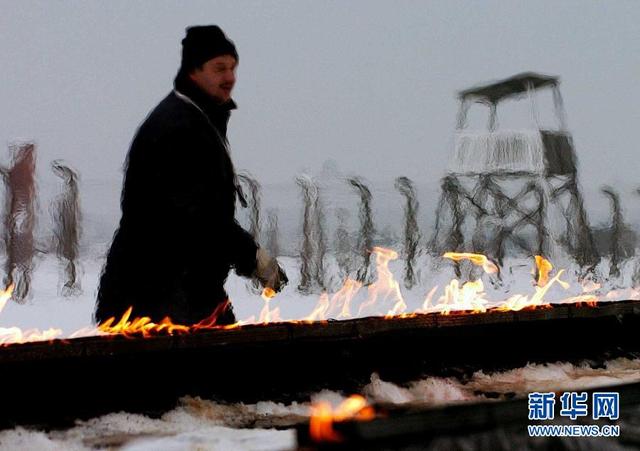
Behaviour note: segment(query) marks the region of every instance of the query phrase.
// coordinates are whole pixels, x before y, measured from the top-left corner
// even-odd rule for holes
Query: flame
[[[266,323],[281,321],[280,315],[280,311],[279,306],[271,310],[269,305],[270,301],[270,298],[266,296],[263,296],[263,299],[265,302],[263,309],[261,311],[259,318],[259,323],[268,324]]]
[[[218,304],[210,316],[202,320],[193,326],[193,329],[197,330],[200,329],[208,329],[218,327],[216,323],[220,315],[224,313],[231,304],[228,299],[223,302]],[[227,327],[232,327],[230,326],[224,326]]]
[[[132,311],[132,307],[129,307],[118,322],[114,326],[115,318],[110,318],[97,327],[102,332],[110,334],[119,334],[127,336],[136,335],[141,335],[144,337],[164,332],[170,335],[175,333],[188,332],[190,328],[184,325],[174,324],[169,317],[165,317],[160,323],[153,323],[149,317],[137,317],[129,321]]]
[[[321,320],[326,318],[326,314],[329,309],[330,305],[328,294],[326,292],[321,295],[319,300],[316,306],[310,315],[305,318],[306,321],[316,321]]]
[[[69,339],[85,337],[100,335],[104,335],[104,333],[100,331],[98,327],[88,326],[77,330],[71,334],[67,337],[65,337]]]
[[[547,285],[549,281],[549,274],[553,268],[553,266],[550,262],[540,255],[535,255],[535,263],[537,268],[538,278],[537,283],[538,287],[543,287]]]
[[[0,311],[1,313],[6,304],[11,297],[14,289],[14,284],[12,283],[4,290],[0,290]]]
[[[314,441],[321,442],[337,442],[341,441],[341,437],[333,430],[333,425],[332,410],[331,405],[327,402],[323,401],[312,406],[310,422],[309,426],[310,430],[310,435]]]
[[[438,286],[434,286],[429,292],[426,297],[421,310],[422,312],[426,312],[430,310],[431,308],[431,303],[432,299],[436,292],[438,288]]]
[[[588,280],[582,283],[582,292],[584,293],[588,293],[593,292],[600,289],[602,285],[591,280]]]
[[[353,298],[362,287],[362,283],[353,279],[347,279],[340,290],[331,297],[331,311],[337,308],[341,305],[341,310],[338,316],[339,319],[351,317],[350,305]]]
[[[333,423],[354,419],[360,421],[369,421],[375,417],[375,412],[372,406],[369,406],[365,398],[360,395],[352,395],[341,403],[334,411],[331,404],[325,401],[321,401],[312,405],[309,429],[312,440],[319,442],[341,442],[343,438],[333,427]]]
[[[461,286],[459,280],[455,279],[446,286],[444,295],[439,298],[439,303],[430,309],[433,311],[438,311],[446,316],[453,310],[469,310],[475,313],[485,312],[488,301],[485,297],[483,282],[479,279],[475,281],[466,282]]]
[[[482,267],[486,274],[490,274],[499,273],[499,268],[484,255],[480,254],[468,253],[462,253],[448,252],[442,255],[445,258],[451,259],[457,262],[464,260],[469,260],[474,264]]]
[[[415,311],[422,313],[437,312],[446,316],[454,312],[481,313],[491,308],[501,311],[517,311],[526,308],[545,308],[551,305],[545,300],[545,296],[553,285],[557,284],[566,289],[570,286],[559,278],[565,270],[560,270],[552,277],[553,265],[542,256],[534,256],[537,273],[537,281],[532,295],[516,294],[501,302],[493,303],[488,300],[483,280],[479,279],[462,283],[456,279],[451,280],[444,288],[444,292],[433,306],[433,300],[438,290],[437,286],[433,287],[426,296],[421,309]],[[385,317],[388,318],[407,317],[412,315],[406,313],[407,307],[398,284],[388,266],[389,262],[398,258],[398,254],[393,250],[375,246],[372,250],[376,257],[377,280],[368,286],[367,297],[358,307],[358,314],[374,307],[379,300],[393,302]],[[214,312],[211,319],[192,326],[175,325],[168,317],[158,324],[153,323],[147,318],[129,319],[132,311],[128,310],[116,325],[113,318],[99,326],[100,333],[120,333],[126,335],[140,334],[144,337],[157,332],[180,333],[203,328],[216,328],[215,320],[221,311]],[[361,282],[347,278],[340,290],[332,295],[326,292],[322,293],[311,313],[301,321],[309,322],[325,320],[330,317],[347,318],[351,317],[351,304],[362,286]],[[256,323],[266,324],[282,320],[280,316],[280,307],[271,309],[270,302],[276,293],[266,287],[262,293],[264,305],[257,319],[253,317],[224,328],[235,328],[245,324]],[[474,264],[482,267],[485,273],[490,274],[500,273],[498,267],[485,256],[480,254],[447,252],[442,256],[455,261],[468,260]],[[587,293],[560,301],[578,303],[595,306],[598,300],[597,296]],[[583,292],[600,288],[598,284],[584,286]],[[610,292],[607,297],[617,296],[617,292]]]
[[[169,317],[165,317],[160,323],[153,323],[149,317],[136,317],[130,321],[133,308],[129,307],[117,322],[113,316],[97,326],[99,333],[115,335],[136,336],[148,337],[153,335],[164,334],[171,335],[190,332],[194,330],[220,328],[228,329],[238,327],[236,324],[230,325],[220,326],[216,324],[218,318],[230,305],[229,299],[217,305],[210,316],[193,325],[189,326],[175,323]]]
[[[52,328],[42,331],[38,329],[29,329],[25,331],[17,327],[0,327],[0,346],[16,343],[24,343],[38,341],[47,341],[59,338],[63,335],[62,329]],[[5,289],[0,291],[0,313],[2,311],[11,297],[14,289],[14,284],[12,283]]]
[[[261,296],[265,303],[259,317],[259,322],[265,324],[272,322],[281,321],[280,315],[280,311],[279,307],[272,310],[270,309],[269,304],[270,300],[275,297],[276,293],[273,289],[269,287],[265,287],[263,291]]]
[[[8,328],[0,327],[0,345],[4,345],[16,343],[24,343],[38,341],[47,341],[62,337],[63,331],[60,329],[51,328],[44,331],[41,331],[37,329],[30,329],[23,332],[19,327],[12,327]]]
[[[502,311],[516,311],[528,308],[550,308],[550,303],[544,298],[555,284],[567,290],[570,285],[561,279],[564,270],[558,270],[553,276],[554,266],[541,255],[535,256],[536,283],[532,294],[515,294],[503,301],[493,302],[488,299],[484,282],[481,278],[464,283],[454,278],[444,287],[443,292],[437,299],[438,286],[433,287],[426,295],[422,305],[412,313],[408,311],[399,284],[389,268],[389,263],[399,257],[393,250],[375,246],[372,250],[376,258],[377,279],[367,287],[366,297],[358,307],[358,314],[369,311],[387,311],[385,318],[401,318],[413,316],[417,313],[437,313],[448,315],[452,312],[481,313],[491,309]],[[261,292],[264,303],[257,320],[255,316],[231,325],[217,325],[217,319],[230,304],[228,300],[217,306],[209,317],[196,324],[190,325],[176,324],[168,316],[157,324],[148,317],[133,317],[132,308],[127,309],[119,319],[113,317],[95,327],[85,327],[67,336],[71,338],[95,335],[115,334],[147,337],[158,334],[180,334],[205,329],[231,329],[254,323],[266,324],[282,320],[279,307],[273,309],[270,304],[276,292],[267,287]],[[352,317],[352,305],[363,286],[362,282],[347,278],[341,288],[333,294],[324,291],[311,312],[303,321],[320,321],[335,317],[339,319]],[[33,329],[23,331],[16,327],[6,328],[0,327],[0,345],[63,338],[61,329],[50,328],[44,331]],[[582,294],[552,301],[556,303],[575,303],[596,307],[600,295],[596,292],[602,288],[600,284],[588,280],[582,283]],[[486,274],[499,273],[499,268],[483,254],[446,252],[442,257],[456,261],[468,260],[477,266],[481,266]],[[601,296],[607,300],[640,298],[639,289],[621,289],[611,291]],[[11,297],[14,287],[12,283],[4,290],[0,290],[0,313]]]
[[[353,279],[347,278],[339,291],[334,294],[330,298],[327,292],[322,293],[318,301],[311,314],[304,319],[306,321],[314,321],[325,320],[337,313],[338,319],[348,318],[352,317],[350,308],[351,302],[354,297],[362,286],[362,283]]]
[[[393,250],[375,246],[372,250],[376,256],[377,274],[377,280],[368,287],[368,295],[367,300],[360,305],[358,312],[359,316],[364,311],[374,306],[380,296],[385,300],[391,299],[394,304],[392,308],[388,312],[386,317],[402,314],[406,310],[407,306],[402,296],[399,284],[395,279],[388,267],[389,262],[398,258],[398,254]]]
[[[553,267],[547,260],[540,256],[536,256],[536,264],[539,272],[538,283],[534,286],[535,292],[530,301],[528,297],[520,294],[511,297],[496,309],[500,310],[507,310],[518,311],[528,307],[538,307],[545,306],[549,308],[550,304],[544,302],[544,297],[553,284],[557,283],[565,289],[569,289],[569,284],[561,280],[560,277],[565,270],[559,270],[555,276],[549,280],[548,275]]]

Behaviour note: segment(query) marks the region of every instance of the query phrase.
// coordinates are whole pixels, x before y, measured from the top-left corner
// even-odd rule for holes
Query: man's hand
[[[288,279],[283,269],[279,265],[276,259],[270,256],[268,252],[262,248],[258,248],[256,255],[257,264],[254,276],[264,288],[270,288],[277,292],[278,292],[288,283]]]

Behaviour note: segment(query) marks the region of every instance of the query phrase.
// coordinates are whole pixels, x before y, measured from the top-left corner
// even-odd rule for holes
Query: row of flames
[[[375,247],[371,250],[376,258],[377,280],[366,287],[359,281],[347,279],[341,289],[332,294],[323,293],[310,314],[298,322],[324,321],[330,318],[344,319],[353,318],[352,304],[357,295],[364,294],[364,299],[358,306],[356,316],[382,314],[387,318],[410,317],[418,314],[435,313],[446,315],[453,313],[466,314],[482,313],[488,310],[509,311],[549,307],[550,303],[544,299],[549,289],[556,284],[567,290],[570,284],[560,279],[565,270],[558,270],[552,277],[553,265],[542,256],[535,256],[536,281],[531,295],[516,294],[501,302],[491,302],[487,297],[484,284],[481,278],[463,283],[454,278],[444,287],[441,297],[434,299],[439,287],[435,286],[426,295],[421,307],[409,313],[398,283],[389,268],[389,263],[398,258],[398,254],[390,249]],[[279,307],[272,308],[270,303],[276,293],[268,288],[263,291],[264,305],[257,319],[253,316],[236,324],[224,326],[216,326],[216,320],[227,304],[220,305],[210,317],[195,325],[174,324],[168,317],[156,324],[148,317],[132,317],[132,308],[128,309],[120,319],[111,318],[95,327],[87,327],[79,330],[65,338],[73,338],[95,335],[119,335],[147,337],[151,335],[186,333],[203,329],[232,329],[248,324],[265,324],[282,321]],[[62,330],[53,328],[43,331],[37,329],[23,330],[16,327],[0,328],[0,345],[38,341],[46,341],[64,337]],[[468,261],[481,268],[485,274],[499,276],[499,267],[482,254],[447,252],[442,256],[455,262]],[[582,303],[593,306],[598,302],[598,296],[595,292],[601,285],[588,281],[582,287],[582,294],[560,300],[553,303]],[[0,290],[0,313],[11,296],[13,288],[11,284],[5,291]],[[610,292],[604,297],[608,300],[615,299],[620,293]],[[629,296],[636,297],[639,293],[633,289]]]

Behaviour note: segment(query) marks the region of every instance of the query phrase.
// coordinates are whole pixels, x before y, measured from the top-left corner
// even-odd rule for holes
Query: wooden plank
[[[5,378],[5,404],[12,407],[0,412],[0,425],[27,423],[51,424],[53,420],[65,421],[120,410],[151,412],[170,408],[179,397],[187,394],[230,401],[253,402],[266,399],[281,401],[305,400],[309,393],[325,388],[356,392],[377,372],[383,379],[400,383],[426,375],[457,376],[481,369],[489,371],[517,367],[527,363],[560,360],[602,359],[640,351],[640,339],[636,331],[640,325],[640,301],[627,301],[590,307],[563,305],[548,309],[514,312],[491,312],[483,314],[418,315],[407,318],[370,318],[314,323],[284,323],[248,326],[229,330],[206,330],[183,335],[145,338],[126,338],[121,336],[93,337],[9,346],[0,349],[0,370]]]
[[[355,340],[378,336],[387,332],[412,331],[419,329],[458,328],[541,321],[614,317],[629,315],[640,315],[640,301],[621,301],[601,304],[595,307],[581,306],[573,304],[555,306],[551,308],[507,312],[495,311],[479,314],[467,314],[453,313],[449,315],[431,314],[418,314],[401,318],[370,317],[338,321],[272,323],[267,325],[250,325],[233,329],[212,329],[172,336],[160,335],[143,339],[119,336],[98,336],[73,339],[8,345],[0,348],[0,363],[36,359],[57,359],[71,357],[110,355],[116,353],[133,353],[158,350],[198,348],[210,346],[241,345],[258,341],[262,342],[311,341],[333,339]]]

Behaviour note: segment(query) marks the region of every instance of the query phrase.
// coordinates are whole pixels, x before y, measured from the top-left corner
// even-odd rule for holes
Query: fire
[[[453,260],[457,262],[464,260],[469,260],[474,264],[482,267],[486,274],[490,274],[499,273],[499,268],[485,256],[481,254],[467,253],[460,253],[448,252],[443,255],[444,258],[448,258]]]
[[[405,301],[399,284],[389,267],[390,263],[398,258],[398,254],[393,250],[375,246],[372,251],[375,256],[377,279],[363,290],[363,283],[349,278],[345,280],[343,285],[336,293],[323,292],[312,312],[301,321],[322,321],[331,318],[343,319],[352,317],[352,309],[356,301],[360,301],[357,310],[358,315],[371,312],[381,313],[386,311],[385,319],[412,316],[418,313],[436,313],[448,315],[454,312],[469,314],[485,312],[489,310],[508,311],[517,311],[527,308],[550,308],[550,302],[545,299],[552,287],[557,286],[568,289],[570,284],[560,279],[565,270],[555,270],[551,263],[541,255],[534,256],[536,281],[531,294],[518,293],[498,302],[489,299],[483,278],[464,282],[454,278],[442,288],[442,293],[438,294],[439,287],[435,286],[428,291],[421,306],[412,312]],[[194,325],[176,324],[168,317],[157,323],[145,316],[135,318],[132,308],[127,309],[119,319],[110,318],[96,327],[86,327],[66,336],[70,338],[104,334],[147,337],[159,334],[173,335],[187,333],[203,329],[230,329],[253,323],[265,324],[281,321],[280,307],[272,307],[275,291],[266,287],[262,292],[263,306],[258,317],[254,316],[231,325],[219,326],[216,320],[230,303],[221,303],[208,318]],[[55,339],[64,337],[62,330],[53,328],[43,331],[32,329],[25,331],[15,327],[7,328],[0,327],[0,345]],[[582,283],[582,293],[552,302],[559,303],[578,303],[594,307],[600,298],[599,290],[603,287],[590,279]],[[466,260],[482,268],[487,275],[501,273],[496,264],[482,254],[446,252],[442,257],[458,262]],[[639,290],[613,290],[601,296],[605,299],[614,300],[623,297],[630,299],[640,297]],[[0,313],[11,297],[13,284],[0,291]],[[491,284],[495,285],[496,278],[490,278]]]
[[[0,311],[1,313],[6,304],[11,297],[13,292],[14,286],[13,282],[4,290],[0,290]]]
[[[322,293],[319,299],[318,303],[310,315],[304,319],[311,322],[320,320],[325,319],[330,306],[329,298],[327,293]]]
[[[280,314],[280,310],[278,306],[272,310],[270,307],[270,302],[271,298],[266,295],[262,295],[263,299],[265,303],[263,308],[261,311],[259,318],[259,323],[268,324],[266,323],[281,321]]]
[[[337,293],[332,296],[331,301],[330,311],[335,309],[340,308],[340,313],[338,316],[339,319],[351,317],[350,305],[353,298],[355,296],[362,286],[361,282],[351,279],[347,279],[341,289]]]
[[[310,315],[305,318],[305,321],[313,321],[324,320],[339,311],[338,315],[338,319],[351,318],[351,302],[362,286],[361,282],[348,278],[345,281],[341,289],[330,298],[326,292],[322,293],[316,306]]]
[[[221,328],[228,329],[238,327],[237,325],[230,325],[220,326],[216,324],[218,318],[229,306],[230,302],[227,300],[216,307],[210,316],[191,326],[178,324],[174,323],[169,317],[165,317],[160,323],[153,323],[149,317],[136,317],[130,320],[133,308],[129,307],[118,321],[113,316],[97,326],[98,332],[104,334],[147,337],[160,334],[166,334],[171,335],[191,332],[195,330]]]
[[[438,300],[437,305],[431,306],[431,301],[437,288],[432,289],[427,296],[423,304],[421,311],[426,312],[439,312],[447,316],[452,311],[469,311],[472,313],[481,313],[486,312],[489,302],[486,298],[484,284],[481,279],[466,282],[462,284],[457,279],[453,279],[445,288],[445,292]],[[477,266],[481,266],[486,274],[499,274],[498,266],[482,254],[446,252],[443,257],[457,262],[467,260]]]
[[[265,303],[259,317],[259,323],[268,324],[266,323],[281,321],[279,307],[275,308],[271,311],[269,304],[271,300],[275,297],[276,293],[273,289],[269,287],[265,287],[262,292],[261,296]]]
[[[544,299],[550,288],[556,284],[566,289],[569,285],[560,279],[565,270],[560,270],[552,277],[553,265],[542,256],[535,256],[535,269],[538,276],[533,295],[516,294],[501,302],[492,302],[488,299],[483,280],[479,279],[463,283],[456,279],[451,280],[444,288],[443,293],[434,304],[438,287],[433,287],[426,296],[421,308],[415,311],[419,313],[439,313],[447,316],[453,312],[482,313],[490,309],[502,311],[517,311],[526,308],[542,308],[551,305]],[[399,284],[389,268],[389,263],[399,257],[394,250],[376,247],[372,250],[376,257],[377,279],[367,287],[367,296],[359,305],[358,314],[372,310],[381,302],[390,303],[391,307],[384,317],[393,318],[409,316]],[[128,310],[116,324],[113,318],[99,326],[99,330],[104,333],[147,336],[153,333],[163,332],[168,334],[189,332],[194,329],[216,328],[215,319],[220,312],[214,312],[212,321],[193,326],[175,325],[167,318],[157,325],[145,317],[129,320],[132,311]],[[364,285],[360,282],[348,278],[335,294],[322,293],[315,307],[302,321],[307,322],[322,321],[335,316],[340,319],[352,317],[351,304]],[[265,324],[282,321],[279,307],[271,308],[271,302],[276,293],[266,287],[262,293],[264,305],[257,319],[253,317],[225,328],[238,327],[244,324],[256,323]],[[468,260],[482,268],[486,274],[495,274],[500,272],[495,264],[484,255],[469,253],[447,253],[442,256],[455,261]],[[586,294],[565,299],[560,302],[578,302],[596,306],[597,297],[591,294]]]
[[[115,318],[110,318],[97,327],[102,332],[110,334],[119,334],[127,336],[134,335],[140,335],[147,337],[153,334],[158,334],[164,332],[170,335],[182,332],[188,332],[190,328],[187,326],[174,324],[169,317],[165,317],[160,323],[153,323],[149,317],[138,317],[129,321],[132,311],[132,307],[129,307],[118,322],[114,325]]]
[[[436,292],[438,288],[438,286],[434,286],[429,292],[426,297],[421,310],[422,312],[426,312],[430,310],[431,308],[431,301]]]
[[[368,405],[366,399],[360,395],[353,395],[343,401],[334,411],[330,403],[323,401],[314,404],[311,408],[310,426],[309,427],[311,438],[317,442],[341,442],[342,438],[339,433],[335,431],[333,427],[334,423],[354,419],[360,421],[369,421],[375,417],[375,412],[372,406]]]
[[[449,314],[452,310],[468,310],[477,313],[485,312],[488,301],[485,297],[483,281],[479,279],[475,281],[466,282],[461,286],[459,280],[453,279],[447,287],[446,285],[444,295],[440,297],[438,304],[428,309],[431,311],[438,311],[445,315]]]
[[[537,282],[538,287],[543,287],[547,285],[549,281],[549,274],[553,268],[553,266],[550,262],[540,255],[535,255],[535,261],[538,275]]]
[[[62,329],[50,328],[44,331],[41,331],[37,329],[29,329],[25,331],[17,327],[0,327],[0,345],[5,345],[15,343],[22,343],[38,341],[47,341],[59,338],[63,335]],[[0,313],[10,299],[13,293],[14,285],[12,282],[6,289],[0,291]]]
[[[406,310],[407,306],[402,296],[399,284],[395,279],[388,267],[389,262],[398,258],[398,254],[392,250],[374,246],[373,251],[376,256],[377,273],[378,279],[368,287],[368,297],[366,301],[360,305],[358,312],[359,315],[366,309],[375,305],[379,295],[385,300],[391,299],[394,304],[392,308],[387,312],[387,317],[401,314]]]
[[[24,331],[17,327],[12,327],[8,328],[0,327],[0,345],[4,345],[16,343],[24,343],[38,341],[47,341],[62,337],[63,331],[60,329],[51,328],[44,331],[41,331],[37,329],[31,329]]]
[[[534,307],[549,306],[549,304],[544,302],[544,297],[550,288],[557,283],[565,289],[569,288],[569,284],[561,280],[560,277],[565,270],[559,270],[553,278],[549,279],[549,272],[553,269],[553,265],[542,256],[535,256],[535,261],[538,274],[538,279],[537,284],[534,288],[535,292],[530,301],[528,296],[518,295],[513,296],[505,301],[502,305],[498,306],[498,310],[507,310],[518,311],[528,307]]]
[[[600,289],[602,285],[591,280],[586,280],[582,285],[582,292],[584,293],[588,293],[593,292]]]

